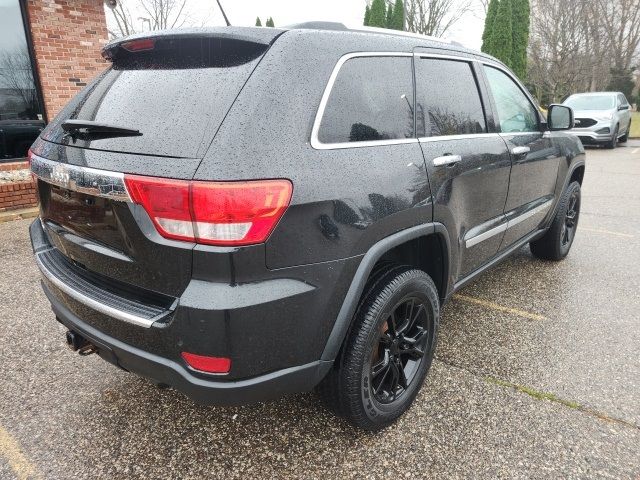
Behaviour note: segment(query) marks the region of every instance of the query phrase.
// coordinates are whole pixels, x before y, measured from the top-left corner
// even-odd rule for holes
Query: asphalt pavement
[[[414,406],[397,424],[376,435],[364,433],[331,416],[311,393],[247,407],[221,408],[197,406],[175,391],[158,389],[147,381],[114,368],[96,356],[81,357],[69,351],[40,286],[28,239],[28,219],[0,224],[0,478],[195,478],[585,478],[640,479],[640,141],[632,141],[618,150],[588,149],[579,231],[569,257],[559,264],[535,260],[526,248],[463,290],[444,308],[436,361]]]

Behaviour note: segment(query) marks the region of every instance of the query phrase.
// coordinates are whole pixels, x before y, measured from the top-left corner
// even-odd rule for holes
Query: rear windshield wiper
[[[103,137],[124,136],[139,136],[143,134],[138,130],[105,124],[89,120],[67,120],[62,123],[61,128],[66,132],[73,136],[78,135],[82,135]]]

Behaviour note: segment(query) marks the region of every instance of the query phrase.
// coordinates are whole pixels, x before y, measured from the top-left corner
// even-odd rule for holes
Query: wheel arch
[[[449,288],[450,257],[451,253],[448,235],[445,226],[439,223],[428,223],[403,230],[382,239],[373,245],[363,257],[353,278],[326,344],[320,359],[334,361],[338,354],[351,324],[360,299],[371,274],[379,263],[387,261],[399,262],[425,270],[429,273],[437,287],[441,303],[446,299]],[[435,255],[429,255],[427,249],[424,253],[419,249],[438,248]],[[440,278],[433,278],[433,274]]]

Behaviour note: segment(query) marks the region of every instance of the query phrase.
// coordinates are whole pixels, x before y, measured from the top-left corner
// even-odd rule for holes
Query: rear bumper
[[[205,405],[244,405],[277,398],[287,394],[308,391],[318,384],[329,370],[333,362],[327,361],[318,361],[269,373],[249,379],[234,381],[215,381],[195,377],[188,369],[176,362],[134,347],[104,334],[81,320],[76,316],[56,297],[43,281],[43,289],[50,302],[57,319],[68,329],[79,333],[97,347],[97,353],[105,360],[123,369],[149,379],[156,383],[169,385],[186,395],[196,402]]]
[[[202,404],[232,405],[251,403],[276,398],[288,393],[308,391],[320,381],[332,365],[332,359],[320,360],[333,325],[360,258],[289,268],[267,273],[268,277],[250,284],[232,284],[193,278],[180,297],[159,314],[147,313],[152,322],[140,324],[112,314],[114,307],[145,315],[138,297],[126,300],[126,292],[99,290],[101,283],[86,283],[82,270],[75,276],[72,264],[66,271],[61,264],[46,263],[48,253],[58,252],[48,241],[48,236],[38,218],[31,226],[31,239],[38,263],[43,272],[42,284],[57,319],[68,328],[79,333],[96,346],[102,358],[128,371],[175,388]],[[211,375],[191,369],[181,357],[181,352],[230,358],[232,363],[229,375]],[[102,303],[98,308],[86,298],[91,297]]]

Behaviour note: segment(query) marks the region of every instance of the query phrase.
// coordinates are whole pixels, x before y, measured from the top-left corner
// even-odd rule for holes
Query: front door
[[[550,134],[542,132],[539,112],[521,85],[504,70],[484,64],[484,70],[493,101],[501,136],[508,148],[511,155],[512,163],[509,191],[504,209],[507,225],[501,249],[508,247],[528,234],[537,229],[552,206],[561,154],[559,147],[553,141]]]

